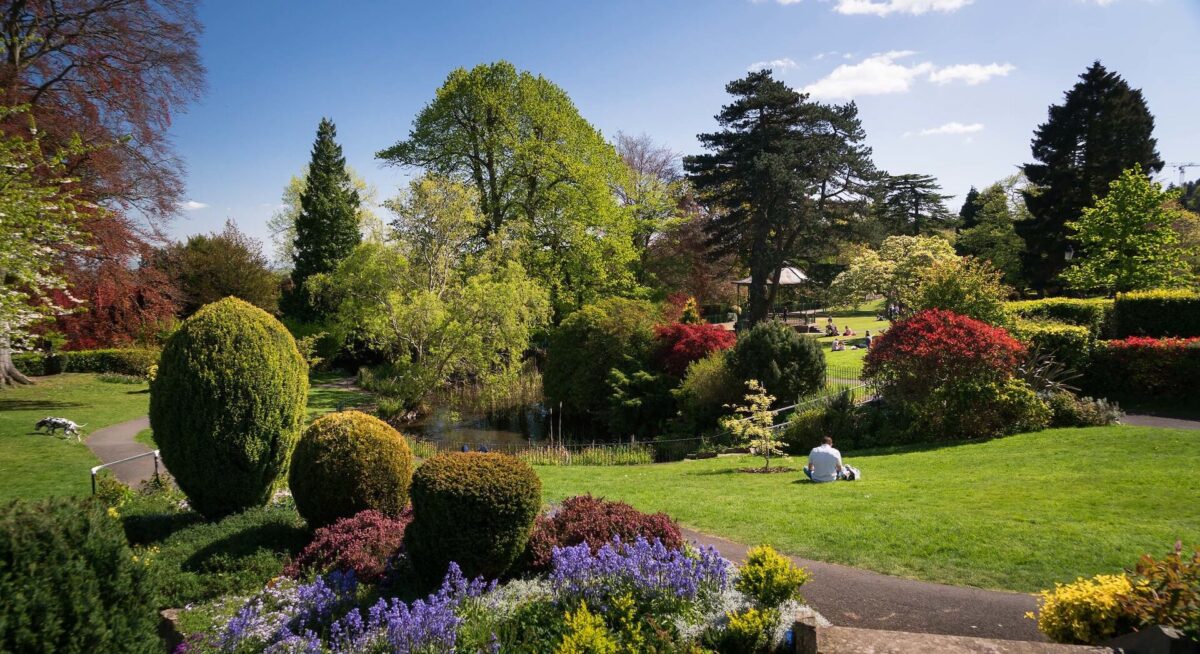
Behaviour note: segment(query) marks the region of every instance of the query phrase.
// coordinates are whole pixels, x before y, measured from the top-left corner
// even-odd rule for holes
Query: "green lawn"
[[[0,502],[21,497],[41,497],[90,493],[88,469],[99,462],[83,444],[34,433],[33,425],[45,416],[65,417],[83,425],[85,435],[99,428],[133,419],[146,414],[149,398],[146,384],[101,383],[93,374],[67,374],[36,379],[37,385],[0,389]]]
[[[33,427],[37,420],[47,416],[65,417],[84,425],[84,437],[97,429],[147,415],[149,399],[148,385],[101,382],[94,374],[68,374],[37,378],[37,385],[0,389],[0,502],[18,498],[37,498],[55,495],[77,495],[90,492],[88,469],[100,462],[84,444],[33,433]],[[343,388],[315,387],[310,389],[308,404],[308,419],[336,409],[340,405],[354,407],[371,401],[368,393]],[[151,447],[155,447],[151,430],[144,430],[137,435],[137,440]]]
[[[864,481],[816,485],[805,482],[801,472],[765,475],[740,473],[735,469],[760,464],[760,458],[736,457],[643,466],[594,468],[538,467],[547,501],[587,492],[629,502],[645,511],[665,511],[687,526],[749,544],[768,543],[791,554],[932,581],[1029,592],[1080,576],[1115,571],[1134,564],[1143,552],[1167,553],[1177,539],[1200,545],[1200,431],[1120,427],[1050,430],[979,443],[887,453],[848,455],[845,460],[863,471]],[[792,459],[789,464],[799,469],[804,460]]]

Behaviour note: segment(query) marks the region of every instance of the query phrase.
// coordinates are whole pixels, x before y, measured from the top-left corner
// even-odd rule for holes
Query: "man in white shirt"
[[[822,444],[811,451],[809,456],[808,463],[804,470],[809,479],[816,483],[831,482],[841,478],[843,470],[842,458],[840,452],[835,448],[831,437],[825,436]]]

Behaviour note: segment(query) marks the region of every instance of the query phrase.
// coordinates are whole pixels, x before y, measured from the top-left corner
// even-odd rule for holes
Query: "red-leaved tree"
[[[698,324],[672,323],[656,326],[655,331],[657,342],[656,359],[661,368],[666,372],[677,377],[682,377],[690,363],[700,360],[713,352],[730,348],[736,343],[736,335],[720,326],[706,323]]]
[[[65,143],[78,135],[86,146],[85,154],[70,162],[68,173],[79,180],[84,198],[107,210],[85,224],[90,249],[62,253],[72,294],[87,301],[86,312],[67,318],[59,328],[77,336],[76,344],[116,344],[136,337],[146,326],[175,314],[174,291],[166,277],[142,265],[150,241],[158,240],[161,223],[176,213],[184,192],[183,167],[167,136],[172,117],[198,98],[204,87],[204,70],[198,55],[199,26],[194,0],[12,0],[0,8],[0,92],[6,105],[27,105],[48,145]],[[0,128],[12,133],[22,125],[0,123]]]
[[[932,309],[923,311],[895,324],[875,341],[865,360],[863,374],[887,396],[902,401],[921,401],[933,390],[950,383],[999,381],[1012,377],[1026,349],[1005,330],[946,310]]]

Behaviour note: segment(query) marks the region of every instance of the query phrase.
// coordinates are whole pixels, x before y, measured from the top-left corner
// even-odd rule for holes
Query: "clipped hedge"
[[[442,579],[451,561],[456,562],[466,577],[498,578],[510,569],[525,549],[533,523],[541,504],[541,482],[531,467],[518,459],[504,454],[471,452],[442,454],[426,461],[414,474],[412,487],[413,521],[406,532],[405,545],[419,573],[430,583]]]
[[[1010,330],[1013,336],[1030,348],[1044,354],[1052,355],[1057,361],[1077,371],[1085,370],[1096,344],[1094,334],[1088,327],[1071,324],[1041,320],[1016,320]]]
[[[289,485],[298,511],[313,528],[320,528],[367,510],[374,510],[390,517],[399,516],[407,505],[414,464],[412,452],[403,436],[382,420],[358,411],[345,411],[327,414],[317,419],[304,431],[292,455],[289,473]]]
[[[1100,342],[1093,354],[1082,385],[1092,395],[1124,400],[1172,400],[1194,402],[1197,394],[1196,384],[1200,377],[1200,338],[1187,339],[1131,337],[1126,339]]]
[[[1114,303],[1113,320],[1115,337],[1120,339],[1132,336],[1189,338],[1200,336],[1200,294],[1192,290],[1168,290],[1141,291],[1118,294]]]
[[[1113,300],[1104,298],[1081,299],[1071,298],[1046,298],[1042,299],[1011,302],[1006,304],[1006,311],[1015,319],[1064,323],[1087,328],[1094,339],[1102,337],[1108,333],[1114,304]]]
[[[156,633],[157,619],[145,563],[134,558],[119,523],[107,515],[99,502],[62,498],[38,502],[14,501],[0,510],[0,652],[53,652],[63,654],[105,652],[151,653],[164,649]]]
[[[149,368],[159,362],[160,350],[145,348],[115,348],[111,349],[85,350],[59,352],[52,355],[46,355],[42,353],[26,353],[14,354],[13,361],[17,368],[24,374],[38,376],[65,372],[82,373],[110,373],[141,376],[145,376]]]
[[[195,510],[211,520],[267,503],[274,481],[282,471],[303,424],[308,387],[307,368],[290,333],[277,320],[259,308],[233,297],[203,306],[169,338],[160,360],[156,380],[150,384],[150,422],[164,462]]]

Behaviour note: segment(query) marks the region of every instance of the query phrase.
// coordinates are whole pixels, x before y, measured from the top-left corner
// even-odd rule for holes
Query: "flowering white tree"
[[[85,213],[100,209],[80,199],[72,181],[65,174],[65,159],[84,150],[78,141],[51,155],[45,155],[35,124],[31,120],[28,133],[0,137],[0,388],[10,385],[32,383],[15,366],[12,359],[13,350],[26,347],[31,339],[31,329],[35,324],[68,310],[56,305],[48,295],[55,290],[66,291],[65,278],[61,270],[61,254],[64,250],[80,248],[79,222]],[[22,108],[0,107],[0,122],[24,112]]]

